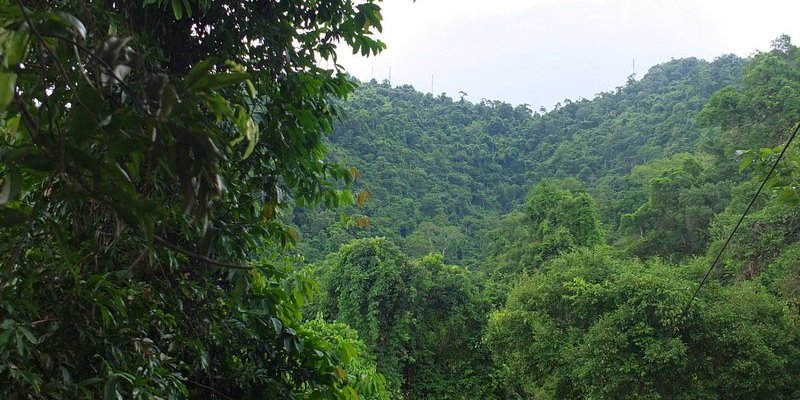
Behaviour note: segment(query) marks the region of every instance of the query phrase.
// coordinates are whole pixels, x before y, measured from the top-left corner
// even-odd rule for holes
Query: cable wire
[[[710,267],[706,272],[700,283],[686,304],[678,319],[676,319],[673,325],[673,331],[677,328],[678,324],[682,322],[687,316],[693,302],[707,281],[713,271],[716,267],[720,260],[722,255],[726,249],[746,216],[763,190],[772,174],[783,157],[790,145],[796,137],[800,128],[800,121],[796,126],[793,132],[787,141],[779,155],[771,167],[769,171],[763,180],[760,186],[736,224],[719,251]]]

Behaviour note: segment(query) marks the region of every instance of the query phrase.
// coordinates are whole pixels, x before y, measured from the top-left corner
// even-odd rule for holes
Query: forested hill
[[[433,251],[443,252],[447,261],[468,264],[480,257],[485,249],[484,235],[496,226],[499,218],[523,202],[530,187],[545,178],[575,177],[584,182],[600,201],[601,218],[607,231],[616,232],[621,215],[635,211],[647,200],[643,188],[631,189],[627,174],[637,165],[683,152],[693,151],[705,133],[695,125],[695,117],[716,90],[740,82],[744,60],[730,54],[709,62],[693,58],[673,60],[651,68],[639,81],[631,77],[624,86],[597,95],[594,99],[565,100],[549,111],[524,105],[513,106],[501,101],[470,99],[466,94],[460,99],[421,93],[410,86],[392,87],[389,83],[365,82],[348,101],[341,104],[342,116],[331,137],[330,156],[361,171],[357,189],[369,192],[371,199],[358,209],[351,210],[355,218],[340,221],[340,211],[295,211],[293,218],[304,234],[301,249],[309,260],[315,260],[335,250],[354,237],[386,236],[414,257]],[[625,198],[618,198],[619,187],[625,186]]]
[[[413,89],[374,82],[357,85],[335,61],[345,44],[361,55],[376,55],[387,46],[376,38],[382,27],[380,0],[110,1],[0,1],[0,379],[0,399],[282,399],[289,400],[566,399],[800,399],[800,151],[794,139],[800,130],[800,50],[786,34],[745,60],[728,55],[711,62],[692,59],[672,60],[592,100],[565,101],[550,112],[494,101],[427,95]]]

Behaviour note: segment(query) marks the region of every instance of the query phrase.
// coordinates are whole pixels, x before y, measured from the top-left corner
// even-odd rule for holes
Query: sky
[[[366,58],[351,55],[342,48],[339,60],[351,74],[362,80],[390,80],[393,85],[412,84],[417,90],[459,98],[461,91],[468,93],[466,99],[477,103],[482,99],[499,100],[514,104],[527,104],[536,109],[544,105],[549,111],[555,103],[567,99],[592,98],[597,94],[622,86],[633,71],[640,79],[650,67],[674,58],[691,57],[712,60],[720,55],[732,53],[745,57],[759,50],[768,51],[772,40],[782,34],[792,35],[795,44],[800,43],[800,1],[795,0],[418,0],[385,0],[382,4],[383,32],[378,36],[389,47],[377,56]]]

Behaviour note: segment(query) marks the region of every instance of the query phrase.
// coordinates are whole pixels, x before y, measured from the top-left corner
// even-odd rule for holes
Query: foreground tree
[[[379,7],[371,1],[195,1],[93,2],[54,0],[37,2],[0,2],[0,140],[0,398],[264,398],[327,397],[356,398],[356,389],[369,390],[380,385],[356,385],[343,368],[348,361],[320,339],[300,329],[300,307],[313,290],[313,282],[271,254],[297,236],[276,219],[289,203],[337,205],[354,201],[349,191],[337,189],[337,182],[352,183],[353,173],[325,161],[323,141],[335,114],[327,99],[344,96],[354,88],[336,62],[336,46],[343,42],[364,55],[377,53],[385,46],[370,36],[380,25]],[[325,59],[333,63],[333,70],[319,67]]]
[[[432,254],[417,260],[410,260],[385,238],[354,240],[316,266],[315,273],[320,279],[323,294],[311,307],[327,319],[346,323],[356,329],[376,358],[377,370],[385,375],[395,397],[413,399],[458,399],[489,396],[493,387],[490,353],[481,341],[490,305],[483,297],[475,278],[464,268],[445,264],[443,254]]]
[[[413,337],[417,339],[413,355],[414,362],[406,376],[409,399],[457,399],[498,397],[493,391],[497,390],[493,377],[491,355],[482,338],[490,308],[489,303],[482,292],[478,280],[470,271],[458,266],[444,264],[444,255],[434,253],[413,262],[422,270],[423,279],[419,288]]]
[[[401,395],[405,380],[404,371],[413,361],[414,308],[419,295],[418,291],[423,277],[420,269],[410,263],[397,247],[382,238],[356,240],[342,247],[338,253],[333,254],[320,265],[315,272],[322,284],[322,294],[314,308],[326,318],[347,324],[353,327],[365,342],[370,352],[376,356],[378,370],[386,376],[389,387],[396,396]]]

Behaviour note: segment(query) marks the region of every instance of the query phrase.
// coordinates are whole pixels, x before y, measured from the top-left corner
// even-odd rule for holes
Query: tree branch
[[[202,261],[212,265],[227,268],[251,270],[257,267],[244,264],[229,263],[215,260],[195,252],[193,252],[171,243],[158,236],[154,236],[154,241],[172,250],[194,259]]]
[[[199,387],[210,391],[228,400],[234,400],[233,398],[215,389],[214,388],[198,382],[190,380],[187,380],[186,382]]]

